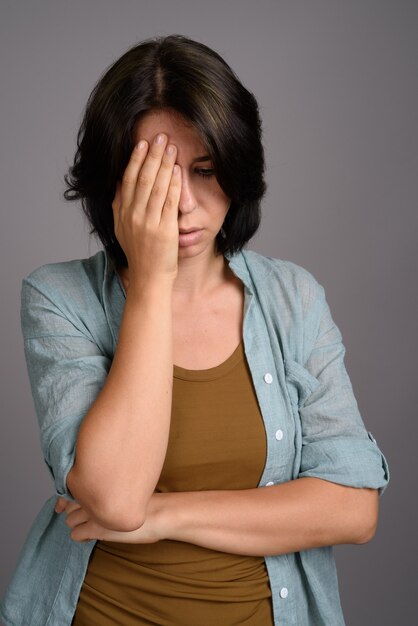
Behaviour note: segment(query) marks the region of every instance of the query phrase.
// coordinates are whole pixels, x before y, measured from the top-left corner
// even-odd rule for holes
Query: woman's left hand
[[[106,529],[91,518],[89,514],[79,503],[70,501],[62,497],[58,497],[55,507],[56,513],[66,513],[66,523],[71,530],[71,538],[75,541],[80,542],[84,542],[92,540],[100,540],[127,543],[154,543],[167,538],[162,519],[162,500],[158,497],[164,494],[154,493],[151,498],[148,506],[146,518],[144,524],[139,528],[133,531],[125,532]]]

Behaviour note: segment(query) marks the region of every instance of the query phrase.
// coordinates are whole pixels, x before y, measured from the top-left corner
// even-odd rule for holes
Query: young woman
[[[29,375],[40,425],[43,454],[54,480],[56,494],[46,503],[32,527],[0,613],[6,626],[215,625],[343,626],[332,545],[367,542],[374,536],[378,519],[378,498],[389,482],[387,461],[361,418],[344,363],[344,347],[321,286],[309,271],[287,260],[276,259],[243,249],[260,225],[260,202],[265,191],[261,125],[256,101],[218,54],[200,43],[177,35],[147,40],[128,51],[101,77],[88,102],[78,139],[78,150],[67,178],[66,199],[79,199],[103,249],[90,258],[41,266],[24,279],[22,287],[22,324]]]

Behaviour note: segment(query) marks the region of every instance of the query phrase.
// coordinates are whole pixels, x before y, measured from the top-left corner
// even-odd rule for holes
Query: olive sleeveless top
[[[273,626],[274,622],[268,574],[263,557],[231,554],[180,541],[164,540],[149,544],[124,544],[98,540],[91,556],[73,620],[73,626],[137,626],[142,625],[157,626]],[[237,490],[257,487],[264,468],[266,457],[266,435],[242,341],[234,353],[219,366],[204,370],[190,370],[174,365],[172,409],[168,448],[156,491],[166,492],[204,490]]]

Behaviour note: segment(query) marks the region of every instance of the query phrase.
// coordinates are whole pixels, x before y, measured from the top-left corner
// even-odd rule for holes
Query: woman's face
[[[146,139],[150,145],[157,133],[162,132],[168,136],[168,143],[176,144],[177,150],[177,156],[176,163],[180,164],[182,185],[178,215],[179,239],[179,257],[188,257],[203,254],[213,255],[215,248],[215,238],[221,227],[230,205],[230,200],[221,189],[213,172],[213,165],[196,129],[176,112],[166,111],[152,111],[146,114],[139,122],[136,129],[135,142]],[[201,231],[192,236],[182,236],[180,231],[187,231],[194,229]]]

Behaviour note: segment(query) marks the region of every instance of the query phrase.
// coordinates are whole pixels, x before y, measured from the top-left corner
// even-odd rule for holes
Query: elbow
[[[110,530],[121,532],[130,532],[138,529],[145,523],[145,517],[140,514],[130,510],[124,511],[119,508],[113,507],[109,508],[108,503],[104,503],[102,507],[98,507],[95,517],[102,526]]]
[[[89,499],[86,503],[79,502],[89,511],[96,522],[106,529],[121,532],[130,532],[138,529],[145,523],[145,516],[139,508],[137,503],[122,502],[110,497],[97,497]]]
[[[367,543],[372,540],[376,533],[377,527],[377,516],[375,519],[373,518],[362,524],[357,531],[356,538],[354,542],[359,545],[364,544],[362,543]]]
[[[359,544],[364,544],[370,542],[374,537],[376,533],[377,529],[377,519],[376,522],[372,524],[367,525],[367,526],[363,524],[357,536],[355,543],[361,545]]]
[[[357,544],[364,544],[370,542],[374,537],[376,533],[378,525],[378,491],[374,489],[366,489],[363,491],[365,498],[364,506],[361,509],[361,514],[360,519],[357,525],[357,534],[355,542]]]
[[[108,490],[100,491],[96,485],[85,485],[78,475],[74,464],[67,477],[67,486],[72,496],[92,517],[97,523],[107,529],[122,532],[130,532],[138,529],[144,524],[146,516],[144,510],[141,509],[138,499],[132,502],[132,498],[125,498],[119,493],[117,497]]]

